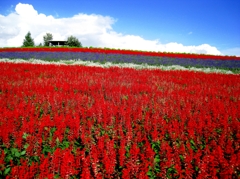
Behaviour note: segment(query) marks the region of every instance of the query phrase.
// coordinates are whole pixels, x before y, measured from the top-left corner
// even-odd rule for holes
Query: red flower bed
[[[177,58],[182,58],[201,59],[207,59],[226,60],[240,60],[240,57],[230,56],[220,56],[214,55],[194,54],[175,53],[157,52],[138,51],[130,50],[121,50],[113,49],[93,48],[57,48],[38,47],[34,48],[4,48],[0,49],[0,52],[31,52],[31,51],[35,52],[39,52],[43,51],[48,52],[89,52],[96,53],[115,54],[120,54],[135,55],[154,56],[162,57]]]
[[[51,178],[55,177],[66,178],[183,178],[240,178],[240,75],[207,74],[182,71],[138,70],[131,69],[113,68],[106,69],[95,67],[22,64],[0,63],[0,176],[10,178]]]

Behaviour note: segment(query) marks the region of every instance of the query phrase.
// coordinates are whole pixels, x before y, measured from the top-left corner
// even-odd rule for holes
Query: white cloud
[[[240,47],[235,47],[237,48],[232,48],[224,50],[221,51],[222,54],[232,56],[239,56],[240,58]]]
[[[37,12],[32,5],[19,3],[17,4],[14,12],[6,16],[0,15],[0,47],[13,46],[21,46],[24,38],[28,31],[30,31],[36,45],[43,41],[43,37],[47,32],[53,34],[54,40],[66,40],[68,36],[72,35],[78,38],[84,46],[104,47],[115,48],[130,49],[141,50],[156,51],[179,52],[195,53],[214,54],[220,55],[222,53],[215,47],[205,44],[194,46],[185,46],[179,43],[174,42],[165,44],[162,44],[158,39],[154,40],[148,40],[136,35],[124,35],[113,30],[112,26],[116,21],[113,17],[91,14],[91,15],[80,13],[69,18],[56,18],[51,15],[49,16]]]
[[[16,7],[15,10],[20,16],[28,18],[28,17],[30,18],[38,16],[38,12],[34,9],[32,5],[19,3]]]

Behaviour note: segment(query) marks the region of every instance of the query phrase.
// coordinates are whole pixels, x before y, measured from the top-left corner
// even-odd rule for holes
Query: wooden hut
[[[49,41],[48,42],[49,46],[66,46],[67,45],[67,41],[61,41],[51,40]]]

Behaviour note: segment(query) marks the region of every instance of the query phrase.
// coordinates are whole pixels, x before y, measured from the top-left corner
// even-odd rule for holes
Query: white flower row
[[[170,70],[183,70],[188,71],[186,70],[193,71],[199,71],[207,73],[216,73],[233,74],[233,72],[228,70],[219,69],[211,68],[201,68],[189,67],[187,68],[182,66],[176,65],[167,66],[161,65],[157,66],[145,64],[124,63],[115,64],[110,62],[102,63],[90,61],[74,60],[67,60],[51,61],[47,61],[36,59],[31,59],[27,60],[21,59],[14,59],[2,58],[4,59],[0,59],[0,62],[5,62],[20,63],[24,63],[43,64],[47,64],[66,65],[79,65],[90,66],[107,68],[112,67],[130,68],[139,69],[151,69]]]

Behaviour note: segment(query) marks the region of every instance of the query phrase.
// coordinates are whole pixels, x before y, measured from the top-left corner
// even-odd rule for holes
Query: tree
[[[43,38],[44,42],[44,46],[49,46],[49,42],[47,41],[53,40],[53,35],[50,33],[46,33],[45,37],[44,35]]]
[[[67,45],[71,47],[82,47],[81,41],[80,43],[79,41],[76,37],[72,36],[71,36],[69,37],[68,37],[67,41]]]
[[[32,37],[31,38],[31,34],[29,31],[26,35],[22,46],[25,47],[33,47],[34,45],[34,41]]]

